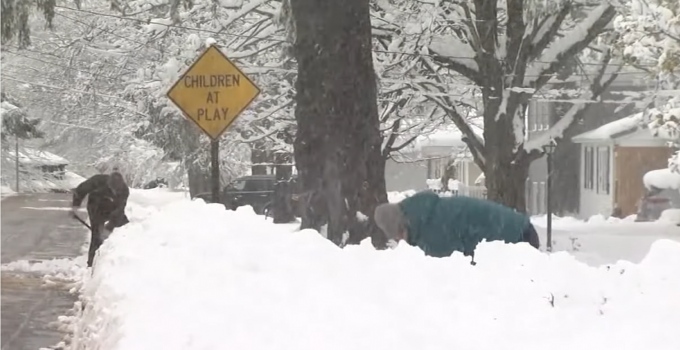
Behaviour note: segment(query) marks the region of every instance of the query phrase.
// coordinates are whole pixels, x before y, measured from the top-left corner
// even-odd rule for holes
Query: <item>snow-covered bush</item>
[[[619,9],[620,15],[614,20],[614,27],[620,35],[618,45],[623,48],[624,56],[628,63],[650,73],[650,78],[655,80],[658,90],[648,104],[651,108],[645,113],[649,127],[655,135],[667,139],[677,146],[680,141],[680,98],[673,91],[680,86],[680,2],[671,0],[630,0],[621,2]],[[669,161],[669,168],[675,171],[679,171],[680,156],[676,153]]]

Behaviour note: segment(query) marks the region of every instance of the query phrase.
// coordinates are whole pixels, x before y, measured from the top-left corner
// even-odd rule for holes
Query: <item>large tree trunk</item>
[[[344,234],[349,232],[353,242],[363,235],[374,235],[370,228],[362,233],[357,211],[361,210],[370,211],[366,215],[372,215],[372,210],[379,201],[386,198],[384,187],[384,164],[370,164],[371,157],[380,156],[381,144],[376,100],[377,90],[372,62],[370,22],[368,0],[356,0],[320,2],[315,0],[290,0],[296,30],[296,41],[295,54],[298,62],[297,99],[296,117],[298,124],[298,131],[295,142],[295,154],[302,190],[307,196],[309,205],[303,218],[303,226],[319,229],[324,222],[328,222],[328,238],[341,246]],[[376,172],[379,176],[368,176]]]
[[[512,146],[517,144],[514,121],[515,118],[508,117],[504,114],[515,115],[524,102],[519,99],[504,99],[502,87],[496,79],[489,77],[486,85],[483,89],[484,111],[484,140],[494,140],[485,144],[486,159],[485,164],[485,180],[488,199],[494,201],[521,212],[526,212],[526,181],[528,177],[529,167],[533,157],[522,150]],[[499,68],[495,63],[489,66]],[[503,104],[505,109],[501,110]]]
[[[526,180],[528,176],[529,162],[513,163],[506,161],[502,163],[496,163],[488,167],[485,181],[487,189],[487,198],[511,208],[524,213],[526,212]]]

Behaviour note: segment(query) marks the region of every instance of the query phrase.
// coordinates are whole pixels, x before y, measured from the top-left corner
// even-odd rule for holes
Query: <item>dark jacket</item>
[[[408,234],[407,241],[410,245],[420,247],[427,255],[435,257],[443,257],[450,256],[455,250],[468,255],[473,254],[477,244],[483,240],[492,241],[500,240],[510,243],[524,242],[525,231],[530,228],[530,222],[527,216],[497,203],[470,197],[441,197],[435,193],[427,191],[418,193],[401,201],[399,205],[407,220]]]
[[[73,192],[73,200],[72,204],[75,208],[80,206],[85,197],[89,195],[87,207],[90,217],[90,221],[94,224],[95,222],[110,221],[113,227],[118,227],[127,223],[128,221],[125,215],[125,209],[129,195],[129,189],[120,175],[121,174],[101,174],[95,175],[80,184]],[[118,177],[112,180],[112,176]]]

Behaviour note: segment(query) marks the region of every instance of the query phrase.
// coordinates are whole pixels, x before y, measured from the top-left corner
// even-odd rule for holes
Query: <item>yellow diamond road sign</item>
[[[181,109],[186,116],[194,122],[209,136],[213,139],[218,139],[237,117],[260,93],[259,88],[222,53],[216,46],[212,45],[203,52],[174,85],[167,94],[171,101]]]

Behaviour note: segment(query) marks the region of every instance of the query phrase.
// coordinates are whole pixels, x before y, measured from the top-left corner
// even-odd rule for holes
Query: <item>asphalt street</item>
[[[31,194],[10,196],[2,200],[0,217],[1,225],[1,260],[3,264],[20,260],[36,261],[76,257],[82,255],[82,247],[87,241],[88,232],[81,224],[69,217],[67,211],[70,207],[70,194]],[[43,348],[51,348],[63,339],[63,334],[55,326],[58,316],[68,314],[78,297],[62,288],[44,285],[41,274],[12,271],[2,271],[1,292],[1,350],[37,350]]]

